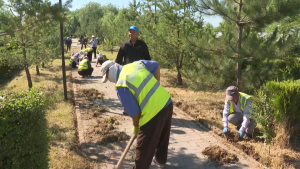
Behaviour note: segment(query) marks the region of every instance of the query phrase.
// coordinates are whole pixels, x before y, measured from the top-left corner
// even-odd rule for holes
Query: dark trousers
[[[71,68],[78,68],[76,66],[76,62],[73,61],[71,66],[73,67]]]
[[[142,126],[137,137],[137,141],[136,154],[135,165],[132,169],[149,169],[154,155],[155,155],[157,162],[161,164],[165,164],[167,162],[167,158],[169,141],[171,125],[171,120],[173,112],[173,105],[172,103],[165,108],[164,108],[153,118],[147,123]]]
[[[93,72],[94,69],[92,68],[84,70],[78,70],[78,74],[82,76],[91,76]]]
[[[92,62],[92,55],[93,51],[89,51],[91,52],[88,52],[87,56],[90,62]]]
[[[93,49],[94,55],[94,59],[96,59],[96,53],[97,47],[92,47]]]
[[[67,52],[70,51],[71,47],[71,45],[67,45],[67,51],[66,49]]]
[[[81,46],[81,51],[83,48],[83,44],[85,47],[86,50],[86,43],[82,43]]]

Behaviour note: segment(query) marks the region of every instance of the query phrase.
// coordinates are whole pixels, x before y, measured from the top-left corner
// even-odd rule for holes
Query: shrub
[[[28,168],[47,168],[47,156],[48,148],[47,131],[46,120],[44,116],[44,105],[42,99],[42,93],[34,90],[29,91],[22,91],[24,92],[6,94],[0,93],[0,160],[0,164],[1,168],[19,169]]]
[[[284,148],[290,146],[293,140],[295,141],[297,140],[297,136],[300,132],[300,123],[299,125],[300,117],[299,111],[300,109],[300,80],[295,81],[284,81],[280,82],[272,81],[268,82],[260,88],[257,92],[258,99],[254,105],[254,113],[253,117],[257,122],[260,126],[263,133],[263,137],[269,142],[275,137],[275,140],[278,145]]]

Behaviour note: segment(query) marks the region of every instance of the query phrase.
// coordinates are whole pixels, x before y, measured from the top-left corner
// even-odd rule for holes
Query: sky
[[[120,8],[124,7],[128,7],[129,3],[134,1],[132,0],[73,0],[72,5],[72,6],[71,10],[75,10],[80,8],[87,4],[87,3],[92,2],[96,2],[102,5],[106,5],[110,3]],[[220,17],[214,16],[210,16],[208,17],[204,17],[204,21],[210,23],[215,27],[217,27],[222,20]],[[58,0],[49,0],[53,3],[60,1]],[[7,0],[5,0],[3,1],[7,3]],[[64,3],[65,1],[66,0],[61,1]],[[137,1],[138,3],[138,0]]]

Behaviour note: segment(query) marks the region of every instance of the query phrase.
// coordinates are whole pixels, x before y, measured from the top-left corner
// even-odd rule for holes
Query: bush
[[[44,105],[42,99],[42,95],[40,92],[33,90],[30,91],[7,94],[0,93],[0,155],[0,164],[1,168],[17,169],[30,168],[47,168],[48,143],[47,136],[47,131],[46,120],[44,116]]]
[[[257,92],[258,100],[255,101],[254,108],[254,113],[253,117],[260,126],[263,133],[263,136],[269,143],[274,137],[277,144],[283,148],[290,147],[293,140],[296,144],[300,131],[300,123],[299,125],[300,117],[299,111],[300,109],[300,80],[295,81],[286,81],[280,82],[272,81],[268,82],[260,88]]]

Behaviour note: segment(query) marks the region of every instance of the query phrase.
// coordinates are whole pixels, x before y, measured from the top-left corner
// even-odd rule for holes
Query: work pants
[[[66,49],[67,52],[70,51],[71,47],[71,43],[70,45],[67,45],[67,51]]]
[[[243,114],[239,112],[235,112],[231,114],[228,117],[228,121],[234,125],[238,127],[240,127],[242,125],[243,119]],[[251,119],[249,119],[249,121],[246,127],[245,132],[249,134],[252,134],[254,130],[255,126],[255,120]]]
[[[76,63],[77,62],[73,61],[71,66],[73,67],[71,68],[77,68]]]
[[[96,58],[96,53],[97,47],[91,47],[93,48],[94,58],[95,60]]]
[[[141,127],[137,138],[136,156],[134,169],[149,169],[151,163],[154,156],[155,155],[157,162],[161,164],[165,164],[167,162],[167,158],[169,141],[171,126],[171,120],[173,112],[173,104],[171,103],[166,107],[162,109],[159,113],[148,122]]]
[[[91,64],[92,60],[92,55],[93,51],[89,51],[91,52],[88,52],[87,56],[89,61],[90,61]]]
[[[82,69],[78,70],[78,74],[82,76],[91,76],[93,72],[94,69],[92,68],[88,69],[83,69],[85,70]]]
[[[81,46],[81,51],[83,48],[83,44],[85,47],[86,50],[86,43],[82,43]]]

